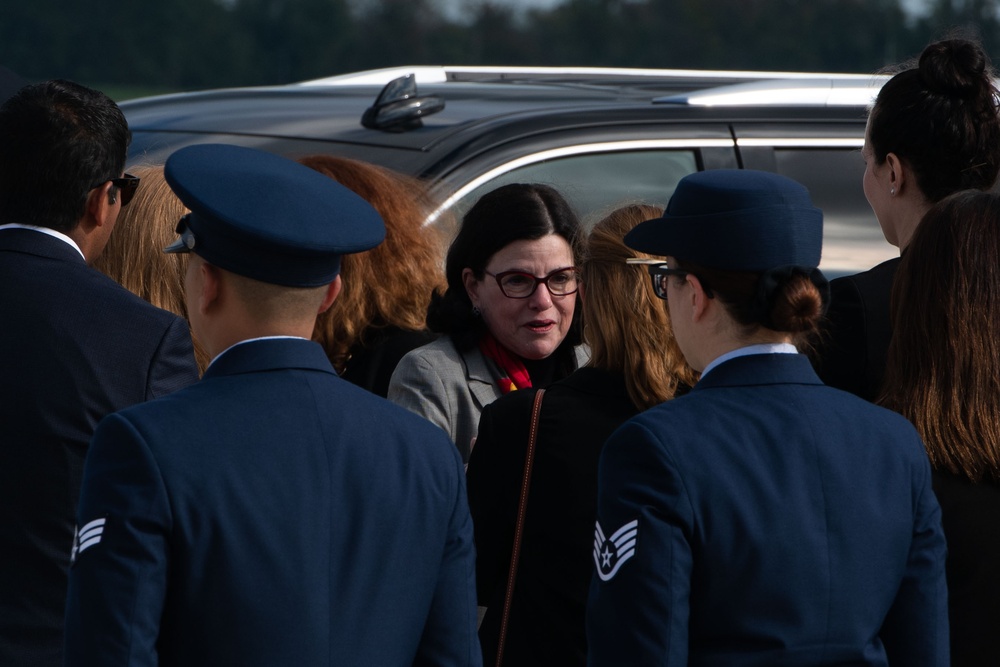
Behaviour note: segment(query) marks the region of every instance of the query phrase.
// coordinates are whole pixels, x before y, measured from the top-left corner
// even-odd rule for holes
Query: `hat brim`
[[[669,256],[719,269],[749,271],[763,271],[773,267],[791,264],[812,267],[818,266],[821,258],[822,232],[822,212],[816,207],[777,205],[758,208],[700,215],[676,216],[668,214],[639,224],[625,236],[624,241],[630,248],[656,256]]]

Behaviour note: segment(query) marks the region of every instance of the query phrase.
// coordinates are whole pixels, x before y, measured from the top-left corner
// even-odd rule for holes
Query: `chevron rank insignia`
[[[88,548],[97,544],[101,541],[103,535],[106,519],[100,518],[87,523],[76,532],[73,549],[71,553],[71,563],[75,561],[79,554]]]
[[[638,521],[634,520],[622,526],[612,534],[610,538],[606,538],[599,522],[596,522],[593,554],[598,575],[602,581],[608,581],[612,579],[623,564],[634,555],[638,531]]]

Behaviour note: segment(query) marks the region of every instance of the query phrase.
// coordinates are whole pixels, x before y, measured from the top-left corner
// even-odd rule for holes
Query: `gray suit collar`
[[[467,381],[470,391],[481,409],[501,396],[498,385],[499,373],[494,364],[487,359],[477,347],[460,353],[465,364]]]

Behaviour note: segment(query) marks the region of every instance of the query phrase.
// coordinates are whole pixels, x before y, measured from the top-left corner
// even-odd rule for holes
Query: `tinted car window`
[[[795,149],[776,148],[775,152],[776,172],[793,178],[807,187],[816,206],[824,211],[824,242],[822,268],[830,278],[867,269],[898,254],[898,250],[886,242],[880,228],[863,192],[862,181],[865,166],[858,149],[841,148]]]
[[[592,153],[548,160],[513,169],[476,188],[461,198],[452,209],[459,218],[484,194],[508,183],[529,182],[549,184],[563,194],[580,217],[589,225],[595,224],[602,216],[624,203],[639,202],[664,206],[682,177],[698,170],[695,153],[689,150],[645,150],[630,152]]]

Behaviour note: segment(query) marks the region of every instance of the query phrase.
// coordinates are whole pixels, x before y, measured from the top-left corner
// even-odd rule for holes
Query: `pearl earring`
[[[890,190],[890,195],[893,196],[894,196],[895,192],[895,188],[893,186]]]

